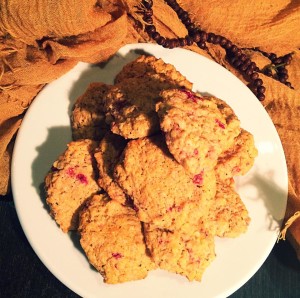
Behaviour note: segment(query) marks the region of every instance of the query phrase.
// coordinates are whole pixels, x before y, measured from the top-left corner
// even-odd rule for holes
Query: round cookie
[[[203,211],[206,203],[201,189],[195,185],[181,165],[177,163],[168,151],[163,136],[157,134],[156,136],[134,140],[129,142],[123,152],[120,162],[115,168],[115,178],[117,182],[132,199],[134,203],[139,219],[144,222],[152,222],[163,228],[174,229],[175,226],[180,226],[184,223],[186,218],[185,205],[190,202],[197,202],[198,206],[203,206]]]
[[[120,156],[126,145],[126,140],[120,136],[112,133],[107,133],[104,137],[100,142],[99,146],[96,150],[94,155],[97,162],[97,165],[99,172],[98,184],[107,192],[110,198],[117,201],[121,204],[125,204],[127,202],[127,198],[125,194],[118,184],[114,180],[113,175],[115,166],[118,161]]]
[[[217,162],[218,157],[231,139],[232,130],[228,128],[226,120],[228,115],[223,114],[215,102],[208,97],[203,97],[199,94],[186,90],[175,89],[171,90],[166,90],[161,92],[162,100],[156,106],[160,121],[160,126],[166,137],[166,142],[170,151],[177,161],[188,171],[195,181],[206,171],[214,168]]]
[[[157,116],[155,112],[155,104],[160,91],[165,86],[169,86],[169,84],[160,83],[151,77],[148,76],[140,78],[129,78],[114,86],[111,89],[106,96],[106,108],[107,112],[106,116],[106,120],[109,125],[112,132],[120,135],[127,139],[134,139],[150,135],[159,130],[159,125]]]
[[[140,62],[135,61],[125,67],[118,76],[116,80],[118,83],[114,85],[106,95],[106,120],[110,127],[112,132],[120,135],[127,139],[134,139],[152,135],[159,130],[159,123],[157,115],[155,111],[155,105],[159,98],[160,91],[171,88],[191,88],[191,83],[171,65],[165,63],[160,59],[145,56],[141,58]]]
[[[83,203],[91,196],[101,190],[100,189],[96,181],[93,156],[97,143],[94,141],[86,139],[70,142],[65,151],[53,164],[51,171],[46,176],[45,181],[46,201],[50,208],[51,213],[57,223],[64,232],[77,229],[78,223],[78,213]]]
[[[102,275],[106,283],[113,284],[146,278],[149,270],[155,269],[155,265],[151,259],[147,254],[141,224],[136,215],[133,209],[121,205],[117,202],[109,199],[106,194],[94,195],[87,203],[80,214],[80,222],[79,226],[80,240],[81,245],[85,252],[89,261]]]
[[[187,80],[185,76],[184,76],[171,64],[166,63],[161,59],[151,56],[142,55],[133,61],[125,65],[121,71],[117,75],[115,79],[115,83],[118,83],[126,79],[131,78],[138,77],[142,77],[147,74],[159,74],[163,78],[169,81],[174,81],[179,86],[183,87],[187,89],[192,89],[192,83]]]
[[[240,134],[234,139],[234,144],[220,155],[215,169],[218,180],[224,180],[236,176],[244,175],[251,169],[253,165],[258,152],[255,146],[254,139],[253,135],[246,130],[242,129]]]
[[[105,121],[104,98],[104,94],[109,90],[110,86],[106,84],[99,82],[94,82],[89,85],[87,89],[76,101],[74,105],[71,117],[71,121],[72,135],[74,140],[83,139],[89,139],[100,140],[105,134],[109,129],[109,127]]]
[[[191,281],[195,280],[200,282],[206,268],[211,264],[215,257],[214,242],[213,236],[201,230],[188,233],[182,233],[181,230],[172,232],[161,229],[154,229],[150,224],[145,224],[145,234],[146,244],[155,263],[162,269],[183,275],[187,277]]]

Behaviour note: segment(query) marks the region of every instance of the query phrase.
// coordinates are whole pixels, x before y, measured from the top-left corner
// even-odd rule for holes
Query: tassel
[[[296,219],[300,218],[300,211],[297,211],[296,213],[287,220],[284,227],[280,233],[279,234],[277,240],[278,243],[279,241],[280,240],[285,240],[286,238],[286,234],[288,229]]]

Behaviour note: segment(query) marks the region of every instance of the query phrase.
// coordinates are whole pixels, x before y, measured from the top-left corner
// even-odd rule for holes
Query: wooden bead
[[[208,35],[207,34],[205,31],[200,31],[201,40],[202,42],[206,42],[207,40]]]
[[[161,36],[157,39],[157,43],[160,45],[164,45],[166,40],[165,39],[165,38]]]
[[[192,35],[193,41],[197,43],[198,42],[201,40],[201,34],[199,30],[197,31]]]
[[[253,81],[257,79],[258,79],[259,76],[257,72],[253,72],[251,76],[250,77],[252,81],[253,79]]]
[[[220,40],[220,43],[219,43],[223,48],[224,46],[227,42],[227,39],[226,38],[222,36]]]
[[[202,41],[201,41],[197,43],[198,47],[202,49],[205,49],[206,47],[206,43]]]
[[[162,46],[166,48],[169,48],[170,44],[170,40],[169,39],[165,39],[165,42]]]
[[[142,3],[146,9],[151,9],[153,5],[153,1],[151,0],[143,0]]]
[[[161,35],[156,31],[151,34],[152,40],[153,38],[156,42],[160,37]]]
[[[265,99],[265,95],[263,93],[259,93],[258,92],[257,97],[259,101],[263,101]]]
[[[147,25],[145,28],[146,32],[150,35],[155,32],[156,32],[156,27],[153,25]]]
[[[144,15],[143,19],[145,22],[145,23],[149,24],[153,24],[153,21],[151,16],[148,16]]]
[[[185,45],[186,47],[187,42],[185,38],[179,38],[179,42],[180,46],[184,47]]]
[[[191,37],[187,35],[185,38],[188,46],[191,46],[193,43],[193,41]]]
[[[222,38],[218,35],[215,35],[215,37],[213,43],[215,44],[219,44],[221,39]]]
[[[229,40],[228,39],[224,46],[226,50],[227,48],[227,50],[231,49],[232,45],[232,42]]]
[[[255,79],[253,83],[255,87],[256,86],[257,87],[262,86],[263,82],[261,79],[257,78],[258,79]]]
[[[236,45],[232,45],[231,49],[230,49],[233,54],[236,54],[239,49],[238,48]]]
[[[263,94],[266,90],[267,89],[263,86],[261,86],[257,88],[258,93],[262,93]]]
[[[215,39],[215,34],[211,33],[208,33],[207,41],[210,43],[213,43]]]

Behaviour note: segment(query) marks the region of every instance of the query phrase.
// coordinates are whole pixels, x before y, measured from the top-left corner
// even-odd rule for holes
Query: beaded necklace
[[[257,67],[256,63],[249,58],[237,45],[233,44],[230,40],[223,36],[215,34],[210,32],[208,33],[195,25],[191,20],[187,11],[186,11],[180,7],[176,0],[165,0],[166,4],[170,6],[176,13],[180,20],[187,29],[188,33],[184,38],[165,38],[158,32],[153,24],[153,12],[152,8],[153,4],[153,0],[142,0],[143,11],[142,9],[143,21],[146,23],[145,30],[149,37],[162,46],[170,49],[178,47],[190,46],[195,43],[200,49],[207,49],[207,43],[211,43],[216,45],[220,45],[226,52],[226,57],[230,64],[241,72],[250,82],[249,87],[259,100],[262,101],[265,99],[265,93],[266,89],[263,84],[262,80],[259,76],[260,69]],[[287,81],[288,77],[287,69],[284,67],[291,62],[292,54],[288,54],[280,57],[278,57],[273,53],[267,53],[256,48],[254,48],[270,59],[271,63],[269,66],[264,68],[262,72],[266,75],[270,76],[291,88],[292,88],[291,83]],[[275,74],[271,71],[275,69]]]

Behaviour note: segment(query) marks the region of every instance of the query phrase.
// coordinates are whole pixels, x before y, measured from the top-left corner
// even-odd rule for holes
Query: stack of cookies
[[[252,135],[241,127],[239,120],[233,111],[223,100],[210,96],[203,96],[192,91],[192,84],[171,65],[152,56],[142,56],[126,65],[116,77],[114,86],[98,82],[92,83],[74,105],[71,118],[73,138],[66,150],[54,163],[45,180],[47,200],[52,216],[64,232],[75,230],[80,234],[80,241],[89,261],[102,275],[105,282],[113,284],[145,278],[150,270],[159,268],[186,276],[190,280],[200,281],[205,270],[215,257],[214,237],[236,237],[247,230],[250,219],[244,204],[235,189],[234,176],[243,175],[252,167],[257,153]]]

